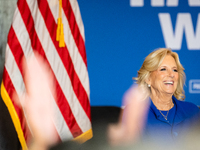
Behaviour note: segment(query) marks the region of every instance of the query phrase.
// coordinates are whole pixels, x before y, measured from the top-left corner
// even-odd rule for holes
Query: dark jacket
[[[198,119],[199,121],[199,113],[200,111],[198,107],[194,104],[189,102],[183,101],[181,101],[177,100],[173,95],[172,99],[173,99],[174,106],[169,112],[166,120],[155,106],[151,100],[150,105],[146,122],[144,129],[144,139],[158,142],[158,141],[166,143],[170,142],[171,143],[176,142],[176,140],[180,139],[187,134],[190,130],[195,124]]]

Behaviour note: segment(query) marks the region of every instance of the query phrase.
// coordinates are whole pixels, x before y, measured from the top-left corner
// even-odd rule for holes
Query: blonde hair
[[[172,50],[167,48],[159,48],[150,53],[145,59],[139,71],[138,72],[138,77],[132,79],[136,80],[137,84],[142,85],[148,86],[147,85],[146,81],[150,76],[151,72],[157,70],[158,68],[161,64],[166,55],[170,55],[174,58],[177,65],[177,68],[179,76],[177,87],[173,95],[179,100],[184,100],[185,98],[185,93],[183,87],[185,84],[185,76],[184,69],[180,62],[178,54],[176,52],[172,52]]]

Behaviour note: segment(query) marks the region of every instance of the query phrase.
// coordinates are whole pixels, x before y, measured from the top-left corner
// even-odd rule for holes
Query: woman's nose
[[[172,78],[174,77],[174,72],[172,70],[168,70],[168,76]]]

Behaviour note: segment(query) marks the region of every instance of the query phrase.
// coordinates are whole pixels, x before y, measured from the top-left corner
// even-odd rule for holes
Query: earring
[[[149,85],[148,83],[148,87],[151,87],[150,83]]]

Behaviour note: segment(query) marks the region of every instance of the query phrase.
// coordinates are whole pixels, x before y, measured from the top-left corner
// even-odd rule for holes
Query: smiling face
[[[154,94],[162,94],[167,95],[165,94],[172,96],[174,93],[177,87],[178,81],[179,76],[177,68],[177,65],[174,58],[170,55],[166,55],[166,56],[161,64],[158,68],[158,69],[152,72],[147,83],[151,85],[151,93]]]

